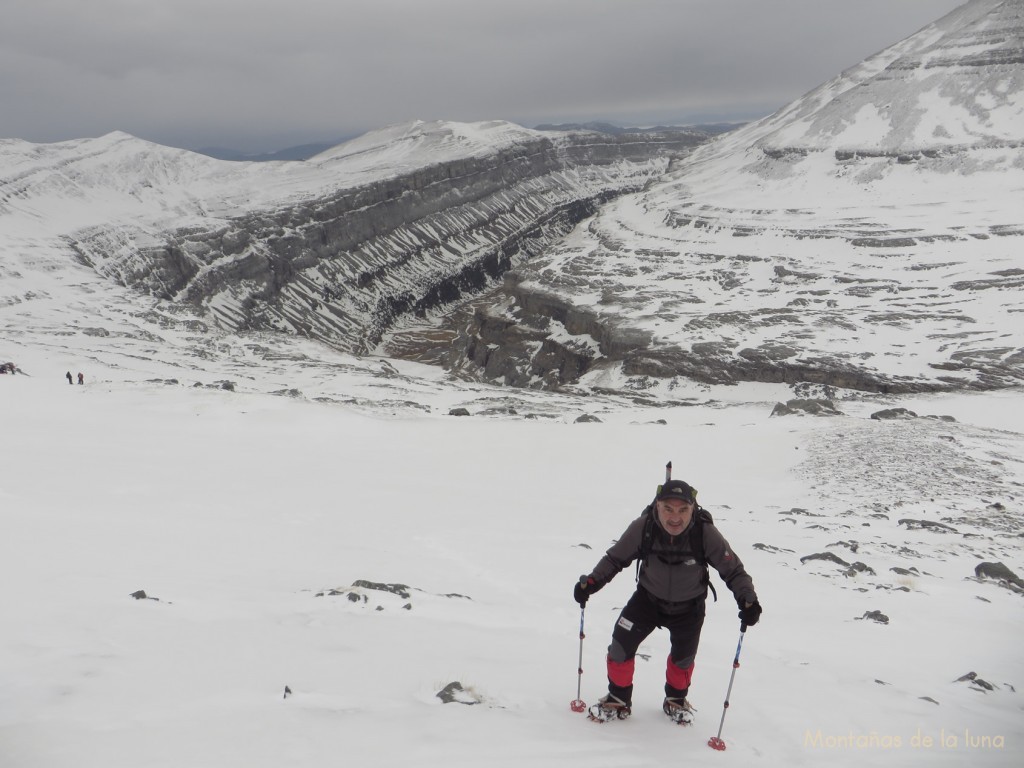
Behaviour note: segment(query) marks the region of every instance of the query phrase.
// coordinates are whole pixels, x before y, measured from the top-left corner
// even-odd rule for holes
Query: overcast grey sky
[[[961,4],[964,0],[0,0],[0,137],[49,142],[121,130],[159,143],[190,148],[217,146],[256,152],[349,136],[411,118],[467,121],[505,119],[531,127],[539,123],[602,119],[622,124],[683,123],[751,119],[771,112],[848,67],[912,33]]]

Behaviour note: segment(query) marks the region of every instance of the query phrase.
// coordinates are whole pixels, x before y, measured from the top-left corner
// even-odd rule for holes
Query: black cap
[[[670,499],[677,499],[691,503],[695,503],[696,495],[696,491],[688,484],[680,480],[670,480],[661,487],[657,496],[658,501]]]

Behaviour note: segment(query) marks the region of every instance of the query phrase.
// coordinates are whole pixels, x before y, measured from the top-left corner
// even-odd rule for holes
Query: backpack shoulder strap
[[[691,529],[691,550],[703,569],[702,581],[710,590],[717,603],[717,593],[710,579],[709,569],[704,546],[704,529],[706,525],[713,525],[713,519],[710,513],[702,507],[698,506],[695,512],[697,519]]]
[[[635,580],[639,582],[640,573],[645,563],[653,548],[654,526],[654,505],[652,501],[640,514],[645,519],[642,535],[640,549],[636,561],[636,569]]]

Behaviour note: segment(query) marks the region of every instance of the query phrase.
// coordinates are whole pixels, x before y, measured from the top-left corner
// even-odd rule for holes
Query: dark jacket
[[[742,563],[715,525],[699,522],[696,509],[690,526],[677,536],[671,537],[662,527],[655,511],[654,536],[652,550],[640,572],[639,585],[655,598],[666,603],[680,603],[705,596],[707,588],[704,578],[704,568],[691,550],[691,529],[694,524],[704,525],[703,536],[704,557],[710,566],[715,568],[738,601],[753,603],[757,598],[752,579],[746,572]],[[646,516],[642,515],[629,525],[618,541],[614,543],[597,565],[591,575],[598,584],[604,585],[623,569],[640,557]]]

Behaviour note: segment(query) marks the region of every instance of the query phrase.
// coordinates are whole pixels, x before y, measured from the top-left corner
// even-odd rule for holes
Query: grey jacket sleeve
[[[757,597],[754,587],[752,578],[747,573],[742,562],[717,528],[711,525],[706,525],[704,532],[704,540],[705,556],[710,566],[714,567],[735,597],[738,603],[752,603],[757,601]]]
[[[605,555],[597,564],[590,575],[598,585],[602,586],[612,580],[618,573],[635,560],[639,556],[642,542],[644,520],[642,516],[632,522],[621,536],[607,551]]]

